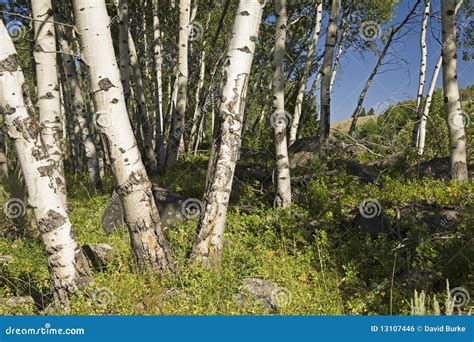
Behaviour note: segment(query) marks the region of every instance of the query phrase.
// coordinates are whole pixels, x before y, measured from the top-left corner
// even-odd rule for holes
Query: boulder
[[[418,175],[421,179],[426,177],[436,179],[440,179],[449,180],[451,175],[450,170],[450,166],[449,157],[443,157],[437,158],[420,162],[419,165],[412,166],[407,172],[412,175]],[[471,177],[474,175],[474,166],[471,162],[468,166],[469,173]]]
[[[0,298],[0,306],[17,307],[15,306],[26,305],[30,305],[34,304],[34,299],[30,296],[20,296],[18,297],[14,297]]]
[[[14,258],[10,255],[0,255],[0,264],[2,263],[6,263],[12,260]]]
[[[270,281],[257,278],[245,278],[239,292],[235,297],[236,304],[240,307],[244,306],[249,303],[249,299],[254,302],[263,307],[275,310],[279,308],[286,307],[290,302],[290,294],[288,290],[280,287],[276,284]]]
[[[101,243],[97,244],[89,245],[87,244],[82,246],[82,249],[86,257],[90,263],[93,268],[99,271],[104,270],[111,261],[113,254],[113,248],[109,245]]]
[[[160,187],[154,184],[152,187],[152,191],[154,196],[155,202],[157,206],[163,226],[170,226],[179,221],[187,219],[183,213],[182,208],[183,203],[187,198],[180,194],[172,190]],[[107,233],[110,234],[119,227],[124,226],[124,218],[123,207],[118,195],[114,190],[102,218],[102,226]]]

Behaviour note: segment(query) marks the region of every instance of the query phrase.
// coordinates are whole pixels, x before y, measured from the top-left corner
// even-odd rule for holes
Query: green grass
[[[112,186],[111,180],[107,181],[104,194],[87,191],[85,176],[71,176],[69,181],[70,217],[80,243],[108,243],[114,250],[113,260],[105,272],[93,272],[93,281],[89,287],[72,295],[70,314],[94,315],[99,314],[230,315],[257,314],[310,315],[364,314],[409,314],[413,290],[397,276],[392,279],[392,272],[399,274],[413,269],[424,275],[417,288],[432,294],[443,293],[447,277],[454,286],[470,287],[474,282],[471,263],[459,256],[446,265],[439,266],[440,262],[451,257],[454,251],[465,249],[464,257],[472,258],[472,233],[468,228],[473,215],[468,213],[472,206],[473,182],[463,186],[436,180],[426,179],[421,181],[386,178],[381,179],[383,186],[372,184],[362,186],[342,172],[336,176],[314,178],[300,193],[291,212],[273,210],[266,205],[266,199],[254,191],[256,184],[236,185],[226,226],[225,241],[221,267],[215,270],[204,269],[197,264],[189,263],[186,257],[191,247],[197,221],[182,222],[166,229],[178,268],[178,273],[160,279],[137,271],[130,249],[128,233],[124,227],[109,235],[105,234],[100,223]],[[383,234],[374,238],[350,228],[354,208],[364,199],[369,197],[378,199],[388,220],[394,222],[397,206],[426,201],[443,205],[466,204],[461,210],[462,221],[458,225],[459,239],[447,240],[431,240],[428,233],[415,226],[402,225],[402,230],[410,239],[410,245],[398,252],[393,250],[400,242],[392,236]],[[38,235],[31,224],[24,236],[16,239],[3,235],[0,239],[0,254],[12,254],[13,260],[0,266],[0,297],[19,295],[32,295],[38,302],[47,304],[49,299],[48,274],[44,255]],[[251,301],[242,306],[236,304],[235,297],[245,277],[257,277],[274,282],[291,296],[289,302],[275,311],[264,308]],[[173,176],[160,177],[159,183],[184,192],[187,196],[201,198],[205,175],[198,163],[185,163],[174,171]],[[19,308],[0,307],[0,314],[30,314],[43,312],[39,306],[26,306]],[[239,211],[239,205],[250,205],[254,209],[250,215]],[[47,313],[65,313],[50,308]],[[7,197],[5,193],[2,200],[2,206]]]

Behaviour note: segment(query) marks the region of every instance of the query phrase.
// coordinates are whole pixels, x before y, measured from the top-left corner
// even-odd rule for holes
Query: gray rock
[[[275,309],[284,307],[289,305],[291,297],[288,290],[280,287],[276,284],[272,282],[258,278],[245,278],[239,292],[235,297],[236,304],[240,307],[244,306],[249,303],[249,299],[255,302],[259,305],[263,307],[275,310]]]
[[[6,263],[12,260],[14,258],[10,255],[0,255],[0,263]]]
[[[172,190],[153,185],[152,189],[154,197],[160,216],[163,226],[170,226],[179,221],[185,220],[187,218],[183,215],[182,204],[187,198],[180,194]],[[102,218],[102,226],[107,233],[110,234],[118,228],[124,226],[123,208],[118,194],[114,191],[112,194],[107,207]]]
[[[0,298],[0,306],[5,306],[14,307],[22,305],[30,305],[34,304],[34,299],[30,296],[21,296],[19,297],[14,297]]]
[[[86,245],[88,244],[82,246],[82,249],[85,255],[91,264],[93,268],[100,271],[105,269],[112,259],[113,253],[113,249],[110,245],[99,243],[100,244]]]

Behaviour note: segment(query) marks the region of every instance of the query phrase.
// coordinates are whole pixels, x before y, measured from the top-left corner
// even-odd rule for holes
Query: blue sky
[[[421,28],[421,14],[414,25],[409,26],[413,29],[403,31],[405,35],[402,42],[392,47],[391,51],[395,51],[401,59],[405,60],[408,64],[402,63],[398,66],[391,65],[381,69],[381,74],[376,75],[366,97],[364,104],[365,108],[377,107],[384,102],[394,103],[403,100],[416,98],[420,65],[420,45],[419,40]],[[355,108],[359,95],[364,84],[376,63],[375,54],[367,53],[362,56],[358,53],[347,53],[341,60],[341,64],[333,90],[331,101],[332,108],[331,121],[336,122],[350,117]],[[425,87],[425,95],[429,85],[434,67],[440,54],[440,45],[434,36],[440,34],[439,24],[433,20],[427,34],[428,59],[427,72],[427,83]],[[458,76],[460,88],[474,83],[474,66],[472,61],[465,61],[458,57]],[[393,19],[393,23],[399,23],[406,15],[415,2],[411,0],[403,0],[395,9],[396,13]],[[434,0],[432,4],[432,12],[440,12],[440,0]],[[325,36],[318,44],[318,48],[321,52],[324,47]],[[438,79],[438,86],[442,86],[442,73]],[[458,55],[462,57],[461,50]],[[421,5],[419,11],[423,10]],[[319,90],[317,94],[319,98]]]

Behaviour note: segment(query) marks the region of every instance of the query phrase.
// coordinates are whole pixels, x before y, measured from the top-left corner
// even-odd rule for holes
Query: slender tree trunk
[[[416,102],[416,117],[413,130],[412,141],[412,146],[416,146],[419,139],[419,126],[422,119],[423,114],[422,109],[422,103],[426,76],[427,56],[426,34],[430,12],[430,0],[425,0],[425,6],[423,16],[421,29],[420,40],[421,59],[420,66],[419,83]]]
[[[72,105],[74,116],[76,118],[79,129],[79,134],[87,162],[87,167],[90,179],[90,183],[93,188],[101,188],[101,183],[97,152],[95,144],[93,140],[92,129],[90,125],[90,114],[87,109],[80,87],[77,75],[75,63],[73,56],[73,52],[69,43],[71,35],[62,25],[56,24],[56,31],[59,44],[63,53],[62,58],[64,63],[66,79],[68,81],[71,93]],[[74,136],[69,137],[74,139]]]
[[[118,4],[119,32],[119,60],[121,79],[122,85],[124,92],[125,100],[128,109],[131,88],[130,87],[130,66],[129,43],[128,41],[129,37],[129,15],[128,0],[118,0]]]
[[[155,82],[155,108],[156,112],[155,131],[155,147],[159,166],[164,168],[166,153],[164,139],[163,114],[163,103],[162,74],[162,65],[163,61],[162,52],[162,45],[161,28],[158,13],[158,0],[152,0],[153,26],[153,33],[154,41],[153,45],[154,49]]]
[[[465,119],[462,112],[459,92],[457,78],[457,62],[456,23],[455,0],[442,0],[441,5],[442,31],[443,47],[442,51],[443,59],[443,83],[445,112],[448,124],[450,149],[451,178],[462,184],[468,181],[467,159],[466,150]]]
[[[307,80],[313,61],[314,52],[318,42],[321,29],[321,25],[323,9],[323,2],[321,1],[317,6],[316,13],[315,26],[313,31],[313,35],[304,66],[302,75],[299,81],[299,87],[296,100],[292,123],[291,125],[289,139],[289,145],[293,144],[297,137],[298,128],[300,123],[303,103]]]
[[[134,86],[134,91],[136,98],[137,110],[140,120],[139,131],[141,129],[143,140],[143,145],[145,161],[145,164],[148,170],[153,173],[157,171],[157,165],[153,145],[153,135],[152,126],[148,110],[142,74],[134,41],[129,30],[129,35],[128,40],[130,56],[130,62],[132,69],[132,73]]]
[[[36,0],[32,2],[32,14],[34,19],[35,45],[34,56],[36,68],[37,80],[39,119],[42,129],[42,138],[53,162],[55,166],[52,170],[53,174],[54,186],[67,209],[67,196],[64,169],[63,134],[63,125],[61,121],[60,114],[61,109],[56,58],[56,39],[51,0]]]
[[[417,141],[418,154],[423,156],[425,147],[426,133],[426,127],[431,105],[433,96],[436,86],[437,81],[439,74],[442,65],[443,57],[442,53],[441,53],[436,64],[430,84],[425,103],[422,117],[421,117],[418,136]],[[456,5],[455,10],[455,15],[456,15],[464,0],[460,0]]]
[[[330,89],[335,45],[337,38],[337,23],[341,7],[341,0],[332,0],[326,40],[323,65],[321,71],[322,75],[321,86],[321,92],[320,99],[321,103],[320,132],[319,141],[320,139],[320,151],[322,151],[327,144],[330,132]]]
[[[2,122],[0,126],[0,184],[8,175],[8,163],[7,154],[4,136],[4,130],[5,124],[3,119]]]
[[[382,65],[383,59],[384,59],[395,36],[402,28],[415,14],[416,9],[421,1],[422,0],[417,0],[417,1],[410,11],[401,23],[395,28],[391,30],[389,36],[374,68],[372,72],[366,82],[359,97],[358,101],[357,106],[352,115],[352,120],[351,125],[349,131],[349,135],[353,135],[355,130],[358,118],[362,110],[363,103],[368,90],[373,80],[379,69]]]
[[[108,152],[116,185],[116,190],[121,199],[124,210],[124,218],[130,234],[132,249],[138,263],[142,268],[149,269],[158,274],[174,270],[174,265],[171,255],[169,244],[162,230],[159,214],[157,210],[151,189],[151,184],[145,171],[127,113],[119,69],[116,63],[114,53],[105,0],[73,0],[75,23],[81,45],[82,55],[89,68],[90,82],[96,114],[95,121]]]
[[[200,61],[199,63],[200,67],[199,78],[197,84],[196,90],[195,99],[196,104],[193,116],[193,122],[190,133],[188,145],[188,151],[191,151],[194,145],[197,138],[197,132],[201,121],[202,113],[202,108],[200,104],[201,90],[203,88],[205,75],[206,65],[206,53],[204,49],[201,53]]]
[[[291,205],[291,189],[290,168],[287,145],[286,130],[289,121],[286,116],[285,107],[285,98],[284,94],[285,88],[285,77],[284,70],[286,47],[286,31],[287,23],[286,0],[274,0],[276,21],[275,26],[275,44],[273,62],[273,80],[272,84],[273,102],[273,108],[272,121],[274,128],[275,146],[277,174],[277,193],[275,198],[274,205],[279,208],[285,208]]]
[[[190,25],[190,0],[180,0],[179,7],[180,16],[179,19],[179,34],[178,71],[178,84],[176,109],[173,114],[171,131],[170,132],[166,156],[166,168],[168,169],[172,167],[176,164],[178,157],[178,153],[181,140],[185,127],[185,114],[187,102],[188,67],[188,44]]]
[[[440,56],[434,70],[425,102],[423,113],[420,123],[417,143],[418,149],[418,155],[423,155],[425,146],[426,134],[426,127],[433,96],[441,67],[442,63],[442,56]]]
[[[351,26],[346,24],[346,17],[344,17],[341,24],[339,38],[338,37],[339,43],[338,48],[335,59],[333,70],[331,75],[330,88],[330,92],[333,92],[332,91],[337,73],[339,69],[340,61],[344,48],[344,41],[347,34],[348,33]]]
[[[202,211],[197,228],[197,232],[191,254],[191,259],[202,261],[205,266],[214,266],[220,263],[223,239],[224,228],[235,166],[238,157],[241,138],[244,101],[248,85],[248,81],[252,63],[265,0],[240,0],[232,32],[232,38],[229,44],[227,58],[224,71],[224,84],[221,91],[219,113],[219,131],[214,134],[216,138],[211,152],[212,158],[202,207]]]
[[[68,294],[88,284],[90,280],[89,270],[84,256],[74,234],[59,192],[54,184],[53,171],[57,166],[55,161],[49,155],[49,151],[43,143],[40,127],[36,121],[33,106],[27,107],[29,95],[17,53],[2,20],[0,22],[0,111],[4,116],[4,120],[8,135],[12,139],[23,174],[27,189],[29,199],[28,203],[32,208],[46,253],[51,284],[55,302],[64,306],[68,305]],[[21,210],[26,211],[26,204],[18,202]]]

